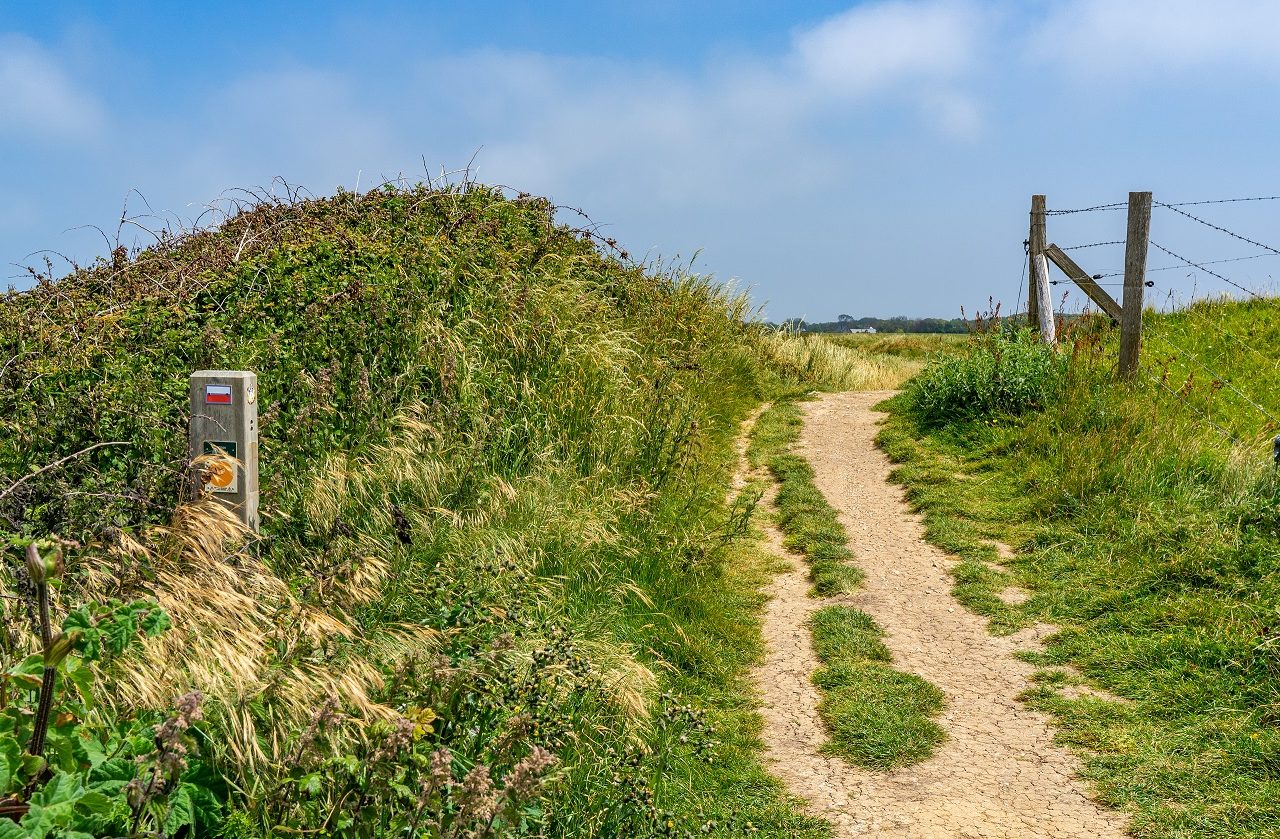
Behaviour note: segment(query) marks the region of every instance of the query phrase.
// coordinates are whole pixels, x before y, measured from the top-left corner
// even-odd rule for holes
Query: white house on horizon
[[[849,333],[877,334],[877,329],[873,326],[867,326],[869,327],[862,328],[854,327],[849,329]]]

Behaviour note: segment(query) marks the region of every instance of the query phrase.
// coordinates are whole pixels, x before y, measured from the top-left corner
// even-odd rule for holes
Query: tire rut
[[[1012,657],[1016,650],[1034,647],[1055,628],[1041,624],[1005,638],[990,635],[982,618],[966,610],[951,595],[951,557],[925,542],[920,518],[909,510],[900,488],[887,482],[892,466],[874,442],[879,419],[872,407],[891,392],[853,392],[827,395],[804,405],[806,420],[798,450],[814,467],[817,483],[849,533],[857,563],[868,579],[856,593],[837,599],[868,612],[886,631],[894,668],[920,675],[944,691],[948,703],[938,722],[949,736],[931,758],[913,766],[887,772],[865,771],[819,751],[828,738],[817,711],[819,692],[810,679],[817,666],[807,619],[828,601],[811,598],[803,558],[788,553],[776,528],[767,531],[769,548],[791,566],[770,582],[763,629],[768,651],[754,678],[762,700],[763,733],[770,770],[807,804],[810,812],[833,823],[837,837],[981,837],[985,839],[1115,839],[1126,836],[1126,818],[1090,799],[1075,758],[1054,743],[1048,719],[1017,701],[1035,668]]]

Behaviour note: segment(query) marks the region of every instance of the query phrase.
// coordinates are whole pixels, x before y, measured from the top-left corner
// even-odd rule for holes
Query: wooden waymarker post
[[[256,374],[246,371],[200,370],[190,375],[190,402],[189,455],[192,460],[202,458],[197,479],[203,479],[204,489],[235,513],[246,527],[257,533],[259,522],[257,395]]]
[[[1132,378],[1137,372],[1140,355],[1143,302],[1152,202],[1152,192],[1130,192],[1129,197],[1122,313],[1120,319],[1121,333],[1119,363],[1119,372],[1122,378]]]

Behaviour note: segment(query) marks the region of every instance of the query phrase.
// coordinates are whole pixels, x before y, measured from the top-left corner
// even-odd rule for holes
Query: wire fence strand
[[[1217,278],[1251,295],[1256,299],[1263,299],[1262,295],[1219,273],[1207,268],[1201,263],[1197,263],[1168,249],[1152,240],[1149,240],[1151,245],[1168,255],[1179,260],[1187,265]]]
[[[1160,202],[1155,202],[1157,206],[1164,207],[1202,225],[1218,231],[1239,240],[1271,252],[1280,255],[1280,250],[1237,233],[1219,225],[1213,223],[1180,209],[1176,206]]]
[[[1216,382],[1220,382],[1222,386],[1234,393],[1251,406],[1272,423],[1280,424],[1269,411],[1238,388],[1228,379],[1206,365],[1196,354],[1186,350],[1158,333],[1149,333],[1149,337],[1164,344],[1190,361],[1208,375]]]

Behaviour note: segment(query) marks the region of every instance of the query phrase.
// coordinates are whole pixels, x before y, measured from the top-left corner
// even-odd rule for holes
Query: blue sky
[[[479,179],[545,195],[585,210],[635,254],[694,262],[694,268],[749,287],[770,316],[827,319],[839,314],[952,316],[994,299],[1017,306],[1029,196],[1040,191],[1058,208],[1122,201],[1130,189],[1149,189],[1168,202],[1280,194],[1280,4],[1267,0],[873,0],[869,2],[317,3],[24,3],[0,0],[0,259],[20,287],[20,268],[44,248],[84,262],[107,248],[92,224],[114,235],[126,199],[130,214],[152,210],[187,224],[231,188],[268,185],[278,176],[319,193],[474,165]],[[1246,256],[1258,250],[1166,211],[1154,216],[1152,238],[1196,261]],[[1280,247],[1280,201],[1187,208],[1260,241]],[[1123,238],[1124,213],[1103,212],[1051,218],[1050,239],[1064,245]],[[1154,274],[1156,302],[1230,289],[1205,273],[1176,270]],[[1221,265],[1221,272],[1251,288],[1272,288],[1280,257]],[[1077,253],[1090,271],[1109,272],[1123,263],[1120,247]],[[1174,262],[1155,251],[1152,268]]]

